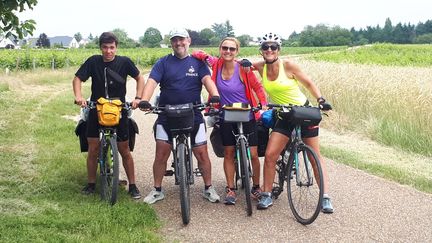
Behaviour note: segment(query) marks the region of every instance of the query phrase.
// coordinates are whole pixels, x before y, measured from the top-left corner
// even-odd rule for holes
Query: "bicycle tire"
[[[108,200],[108,181],[107,177],[110,170],[108,158],[108,154],[109,148],[108,150],[109,145],[106,141],[104,137],[101,141],[98,160],[99,164],[99,170],[100,174],[101,186],[100,192],[101,200]]]
[[[242,138],[240,141],[240,167],[241,171],[242,185],[244,188],[245,199],[246,205],[246,211],[248,216],[252,216],[252,209],[251,192],[250,175],[249,168],[250,160],[248,156],[246,147],[246,143]]]
[[[119,161],[117,143],[115,137],[111,137],[104,145],[102,149],[101,147],[103,161],[100,162],[101,186],[101,199],[107,201],[112,205],[116,204],[117,198],[118,187],[119,181]]]
[[[288,163],[289,157],[289,153],[285,148],[281,153],[277,161],[276,162],[276,171],[275,178],[273,183],[272,192],[272,196],[276,199],[278,198],[283,191],[284,186],[286,179],[286,170]]]
[[[292,146],[291,155],[289,161],[289,165],[287,169],[287,192],[289,205],[293,214],[297,221],[304,225],[312,224],[317,217],[321,209],[323,194],[323,179],[321,165],[319,160],[312,148],[304,144],[300,144]],[[310,159],[311,157],[316,161],[314,169]],[[297,154],[298,162],[297,166],[294,164],[296,157]]]
[[[187,225],[190,221],[190,185],[188,181],[187,167],[186,163],[186,159],[188,155],[187,148],[185,144],[181,143],[177,146],[177,158],[179,180],[180,190],[180,199],[182,218],[183,224]]]
[[[111,196],[110,201],[111,205],[114,205],[117,201],[118,190],[119,184],[119,153],[117,145],[117,140],[116,136],[112,136],[110,139],[110,144],[112,156],[112,169],[111,186],[112,184],[111,191]]]

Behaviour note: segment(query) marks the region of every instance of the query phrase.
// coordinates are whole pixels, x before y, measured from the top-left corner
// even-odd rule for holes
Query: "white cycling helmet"
[[[265,34],[261,39],[259,43],[261,45],[266,42],[275,42],[280,46],[282,45],[282,41],[280,37],[276,34],[270,32],[270,33]]]

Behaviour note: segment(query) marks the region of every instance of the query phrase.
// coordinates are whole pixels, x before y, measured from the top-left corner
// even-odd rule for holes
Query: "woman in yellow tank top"
[[[331,106],[322,96],[320,90],[308,76],[290,59],[279,59],[279,53],[282,43],[280,37],[272,33],[268,33],[262,37],[261,41],[260,52],[264,59],[253,64],[254,69],[258,71],[262,78],[263,86],[270,99],[269,103],[283,104],[306,105],[310,103],[300,89],[300,84],[304,86],[324,109],[330,110]],[[285,121],[277,119],[269,139],[265,155],[264,170],[263,192],[261,199],[257,205],[257,209],[265,209],[272,205],[271,191],[275,175],[275,167],[278,157],[289,141],[290,134],[294,127]],[[322,208],[323,213],[333,213],[333,207],[329,196],[328,175],[325,161],[321,155],[319,147],[318,126],[311,127],[302,127],[302,133],[303,141],[308,145],[312,147],[319,157],[322,165],[324,184],[324,198]]]

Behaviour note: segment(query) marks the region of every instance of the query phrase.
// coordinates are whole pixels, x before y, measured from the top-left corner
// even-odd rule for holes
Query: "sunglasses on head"
[[[237,48],[233,47],[223,46],[220,48],[224,51],[228,51],[229,50],[231,52],[233,52],[237,50]]]
[[[267,45],[269,44],[263,44],[261,47],[261,49],[265,51],[269,49],[269,48],[273,51],[277,51],[275,50],[279,49],[279,46],[276,44]]]

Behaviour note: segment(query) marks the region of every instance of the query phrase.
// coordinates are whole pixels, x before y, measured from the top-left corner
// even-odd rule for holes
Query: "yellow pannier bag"
[[[118,99],[106,99],[102,97],[97,100],[96,109],[97,107],[98,118],[99,124],[103,126],[115,126],[119,124],[121,114],[122,106],[122,101]]]

